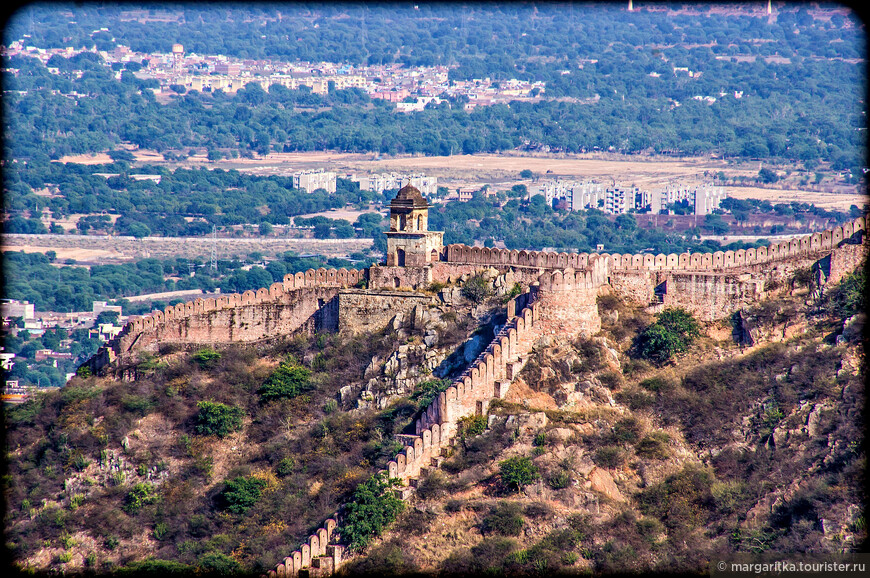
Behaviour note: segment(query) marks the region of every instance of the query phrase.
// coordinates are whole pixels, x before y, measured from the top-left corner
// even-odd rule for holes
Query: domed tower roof
[[[401,208],[405,209],[414,208],[428,208],[428,204],[427,202],[418,189],[410,184],[407,184],[399,190],[396,196],[391,203],[391,208]]]

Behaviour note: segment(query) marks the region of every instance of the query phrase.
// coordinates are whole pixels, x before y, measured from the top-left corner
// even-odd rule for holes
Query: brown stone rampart
[[[466,370],[421,413],[414,425],[415,435],[402,435],[403,448],[381,473],[401,481],[406,488],[440,464],[446,449],[453,445],[460,420],[464,417],[486,413],[491,399],[503,397],[509,384],[516,376],[536,340],[549,331],[567,332],[580,330],[597,331],[600,326],[596,301],[599,289],[608,284],[610,276],[610,260],[604,255],[584,256],[582,269],[565,268],[546,271],[520,295],[506,303],[507,321],[499,332]],[[285,576],[295,576],[301,563],[288,556],[284,563]],[[333,567],[337,569],[340,560],[336,560]],[[274,575],[280,575],[281,565]],[[404,490],[402,496],[410,495]],[[303,560],[302,567],[308,567]]]
[[[323,527],[317,529],[298,549],[287,556],[274,569],[269,571],[266,575],[272,578],[293,578],[299,575],[301,569],[316,568],[326,570],[323,574],[331,574],[340,568],[344,555],[344,546],[329,544],[335,534],[337,514],[325,521]]]
[[[423,307],[433,303],[434,298],[429,295],[408,292],[360,290],[356,289],[344,289],[338,292],[338,321],[337,325],[340,331],[353,333],[371,331],[376,331],[386,326],[397,314],[407,312],[419,305]]]
[[[321,269],[286,275],[282,283],[274,283],[268,288],[204,299],[178,304],[142,317],[133,317],[116,337],[106,344],[85,365],[95,374],[112,361],[130,357],[139,351],[156,351],[159,345],[166,343],[190,343],[217,344],[258,341],[272,336],[291,333],[310,321],[313,315],[343,287],[352,287],[365,277],[365,270]]]
[[[757,302],[765,297],[765,281],[761,279],[744,279],[745,275],[736,275],[725,273],[697,272],[669,272],[666,279],[667,291],[659,308],[676,307],[682,308],[703,320],[710,321],[723,318],[749,303]]]
[[[842,242],[860,231],[865,231],[865,217],[858,217],[852,221],[829,230],[755,249],[709,253],[657,254],[601,254],[610,259],[610,271],[635,270],[688,270],[711,271],[755,265],[764,265],[777,261],[812,256],[818,253],[833,251]],[[545,269],[582,269],[594,254],[523,251],[475,247],[455,244],[445,247],[445,261],[452,264],[466,264],[482,266],[506,266],[533,267]]]
[[[423,411],[415,423],[415,435],[388,465],[385,473],[406,483],[417,477],[434,463],[441,454],[441,449],[452,445],[459,421],[463,417],[485,413],[491,400],[503,396],[505,388],[503,382],[509,372],[507,366],[529,352],[533,343],[539,336],[539,317],[535,311],[539,306],[537,287],[530,287],[523,295],[513,298],[506,306],[509,317],[504,326],[477,358],[462,374]],[[526,304],[517,312],[517,305],[520,301]]]
[[[868,241],[865,236],[864,243],[858,244],[843,244],[835,251],[831,253],[830,265],[826,283],[836,283],[842,280],[845,276],[859,268],[866,265],[868,250]]]
[[[539,306],[533,312],[540,317],[541,334],[564,335],[576,335],[582,333],[590,336],[601,329],[601,321],[598,313],[597,298],[600,288],[608,283],[609,276],[609,260],[601,256],[593,255],[589,261],[589,265],[585,270],[577,271],[572,269],[549,271],[542,274],[539,279]]]

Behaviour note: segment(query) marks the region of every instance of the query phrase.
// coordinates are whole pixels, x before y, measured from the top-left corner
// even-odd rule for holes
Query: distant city
[[[11,43],[5,52],[10,56],[19,55],[34,57],[47,64],[51,57],[57,55],[68,58],[83,52],[97,53],[108,64],[140,63],[144,66],[134,73],[139,79],[156,79],[160,85],[153,92],[174,94],[174,85],[202,92],[220,91],[234,93],[251,83],[257,83],[266,91],[272,85],[279,85],[292,90],[307,87],[315,94],[327,94],[332,90],[354,88],[362,90],[371,98],[394,102],[399,112],[421,111],[428,103],[439,104],[447,98],[466,97],[465,111],[476,107],[524,100],[533,101],[541,99],[545,91],[545,83],[513,79],[497,82],[487,78],[464,81],[448,80],[448,66],[406,68],[400,64],[361,66],[324,62],[315,63],[241,59],[220,55],[202,55],[186,53],[182,44],[174,44],[170,53],[138,53],[121,44],[111,51],[104,51],[67,48],[45,49],[28,46],[25,38]],[[48,67],[49,72],[59,74],[59,69]],[[120,81],[122,71],[117,69],[115,76]]]

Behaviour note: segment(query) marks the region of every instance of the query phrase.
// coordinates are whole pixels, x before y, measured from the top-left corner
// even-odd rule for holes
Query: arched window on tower
[[[424,228],[423,222],[424,223],[422,214],[421,215],[417,217],[417,230],[421,232]]]

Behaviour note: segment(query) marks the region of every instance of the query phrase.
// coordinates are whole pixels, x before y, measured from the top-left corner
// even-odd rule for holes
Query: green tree
[[[159,498],[155,491],[154,487],[150,484],[146,483],[138,483],[131,488],[126,496],[124,502],[124,510],[130,514],[135,514],[145,505],[155,503]]]
[[[700,329],[697,322],[691,314],[681,308],[672,308],[664,311],[657,316],[657,320],[640,333],[637,340],[637,350],[640,356],[661,364],[667,361],[676,354],[686,351],[688,347],[700,334]]]
[[[772,170],[766,167],[759,170],[758,176],[760,181],[764,183],[769,184],[776,183],[779,179],[778,175]]]
[[[197,424],[195,428],[196,433],[203,435],[215,435],[219,437],[225,437],[242,428],[244,415],[244,410],[240,407],[228,405],[218,402],[202,401],[197,404],[199,411],[197,418]]]
[[[290,357],[281,362],[278,367],[267,379],[258,391],[263,402],[273,401],[279,399],[296,397],[310,389],[310,370],[299,365],[294,358]]]
[[[481,274],[476,274],[466,280],[461,289],[461,294],[467,299],[476,304],[482,303],[492,295],[492,289],[487,278]]]
[[[499,463],[499,468],[501,481],[509,490],[518,491],[540,478],[540,473],[536,465],[527,457],[514,456]]]
[[[220,352],[208,348],[204,348],[197,351],[191,356],[192,360],[198,364],[203,369],[214,366],[222,356]]]
[[[254,506],[261,497],[263,489],[268,485],[266,481],[260,478],[252,477],[238,477],[227,482],[225,487],[220,496],[220,501],[223,509],[236,514],[245,514],[250,508]]]
[[[523,518],[521,505],[515,502],[503,502],[496,505],[482,521],[481,527],[481,531],[484,535],[494,533],[505,536],[520,536],[525,523]]]
[[[866,271],[863,267],[856,271],[844,277],[836,287],[826,295],[826,300],[831,310],[837,315],[843,317],[850,317],[865,310]]]
[[[376,474],[357,487],[352,500],[347,506],[339,530],[342,539],[353,551],[360,551],[364,549],[372,538],[379,536],[404,508],[404,504],[396,495],[394,490],[401,482],[397,479],[391,479],[382,474]]]

